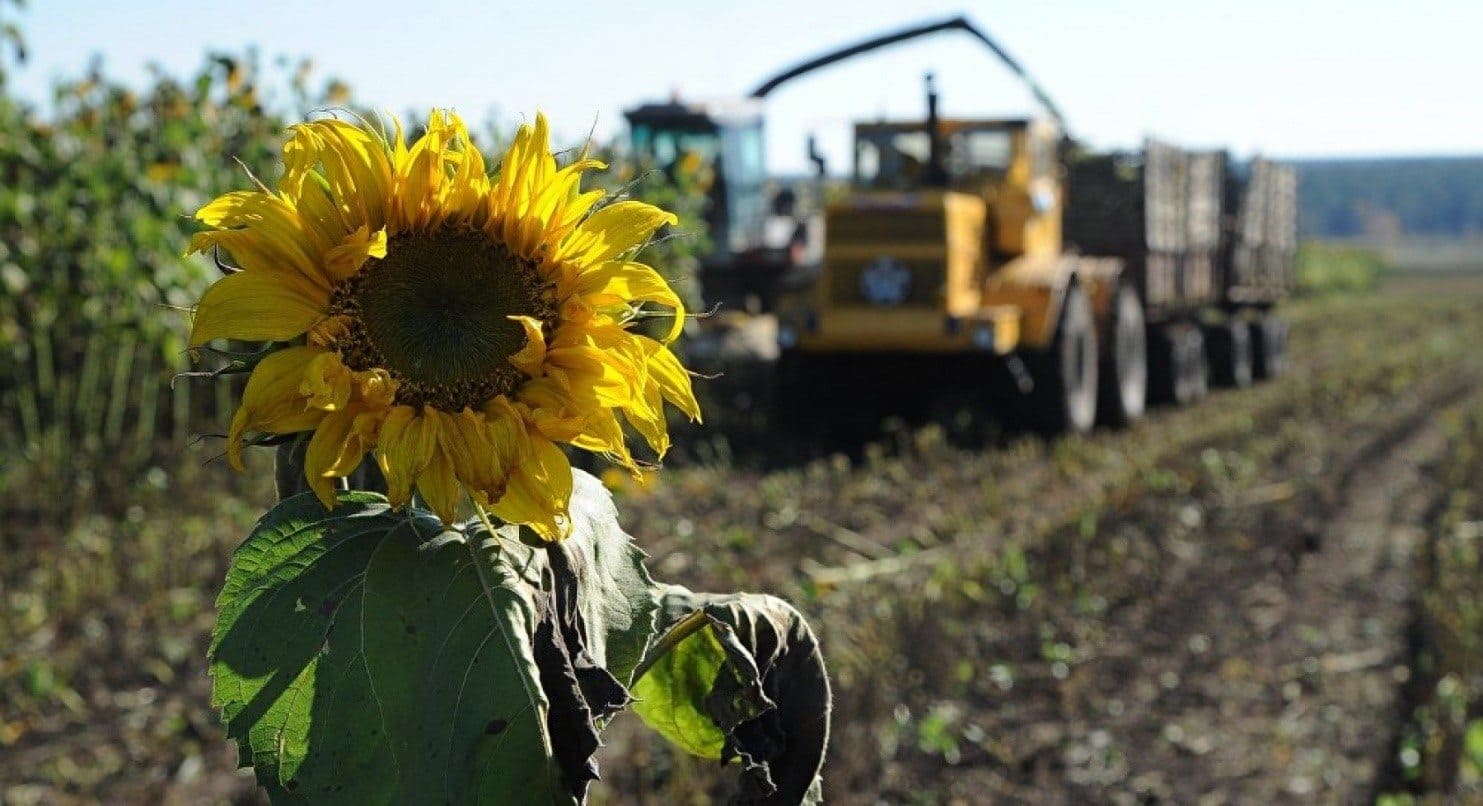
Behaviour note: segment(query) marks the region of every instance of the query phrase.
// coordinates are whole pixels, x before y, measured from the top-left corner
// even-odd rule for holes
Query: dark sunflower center
[[[367,260],[361,271],[336,290],[330,312],[349,316],[348,331],[337,345],[347,365],[354,369],[385,368],[400,384],[396,402],[416,406],[427,404],[452,413],[480,405],[497,395],[511,392],[525,377],[508,360],[526,345],[525,331],[511,316],[533,316],[549,329],[555,318],[552,288],[543,280],[537,266],[475,232],[450,230],[428,235],[397,236],[388,241],[386,258]]]

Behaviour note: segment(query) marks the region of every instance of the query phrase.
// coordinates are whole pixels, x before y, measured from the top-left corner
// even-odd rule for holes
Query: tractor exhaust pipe
[[[940,129],[939,98],[935,85],[935,76],[928,72],[925,77],[927,101],[926,129],[929,137],[929,150],[928,161],[922,183],[930,187],[944,187],[947,183],[943,138]]]

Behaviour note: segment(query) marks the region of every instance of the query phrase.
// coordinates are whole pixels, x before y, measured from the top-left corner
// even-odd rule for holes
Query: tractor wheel
[[[1098,385],[1098,351],[1096,327],[1089,298],[1079,284],[1072,284],[1066,291],[1053,343],[1047,351],[1026,356],[1033,380],[1031,422],[1045,434],[1085,433],[1094,426],[1097,407]]]
[[[1217,386],[1241,388],[1249,387],[1253,380],[1253,354],[1251,330],[1247,322],[1237,319],[1232,319],[1216,325],[1205,327],[1204,334],[1210,366],[1211,379]]]
[[[1130,426],[1142,418],[1146,407],[1148,387],[1148,350],[1146,326],[1142,303],[1132,286],[1122,286],[1116,295],[1112,312],[1112,320],[1108,329],[1111,338],[1100,368],[1098,419],[1106,424],[1119,427]]]
[[[1150,394],[1156,401],[1173,403],[1180,406],[1187,406],[1205,397],[1208,391],[1208,373],[1203,336],[1199,328],[1185,323],[1174,323],[1150,327]]]
[[[1285,321],[1271,315],[1266,315],[1250,324],[1253,359],[1253,374],[1255,378],[1263,380],[1279,377],[1287,370],[1288,325]]]

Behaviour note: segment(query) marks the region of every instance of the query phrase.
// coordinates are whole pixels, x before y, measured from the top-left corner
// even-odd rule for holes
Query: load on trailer
[[[1279,371],[1286,332],[1269,308],[1291,289],[1295,234],[1292,171],[1259,161],[1244,176],[1229,170],[1224,153],[1194,153],[1151,140],[1137,154],[1081,154],[1064,136],[1058,111],[1033,83],[1049,114],[1043,118],[942,120],[929,75],[925,119],[856,124],[853,180],[848,197],[826,206],[822,267],[813,289],[779,308],[781,406],[786,410],[817,409],[820,396],[863,408],[896,391],[918,400],[948,392],[1021,416],[1045,431],[1086,431],[1098,420],[1124,425],[1140,418],[1149,395],[1185,405],[1203,396],[1213,367],[1216,381],[1237,385]],[[976,28],[960,21],[1020,74],[1025,72]]]

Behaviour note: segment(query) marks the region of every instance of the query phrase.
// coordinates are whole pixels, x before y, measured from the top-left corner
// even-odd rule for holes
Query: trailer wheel
[[[1187,406],[1205,397],[1208,391],[1208,368],[1203,337],[1199,327],[1186,323],[1174,323],[1150,327],[1150,395],[1157,401]]]
[[[1185,381],[1188,391],[1187,397],[1181,401],[1181,405],[1187,405],[1203,400],[1209,393],[1209,366],[1204,335],[1198,327],[1192,327],[1188,330],[1184,360]]]
[[[1130,426],[1142,418],[1146,408],[1148,385],[1148,348],[1146,326],[1142,303],[1135,289],[1130,286],[1121,286],[1117,292],[1112,311],[1112,320],[1108,329],[1111,339],[1101,367],[1098,414],[1099,420],[1109,425],[1120,427]]]
[[[1286,321],[1267,314],[1250,325],[1253,357],[1253,374],[1255,378],[1263,380],[1279,377],[1287,370],[1287,359],[1288,327]]]
[[[1096,329],[1089,298],[1080,285],[1073,283],[1066,291],[1054,340],[1049,350],[1026,356],[1034,382],[1031,404],[1031,419],[1043,433],[1087,433],[1095,423],[1098,391],[1098,350]]]
[[[1253,380],[1253,350],[1251,330],[1247,322],[1237,319],[1233,319],[1205,328],[1204,334],[1210,366],[1210,377],[1217,386],[1241,388],[1249,387]]]

